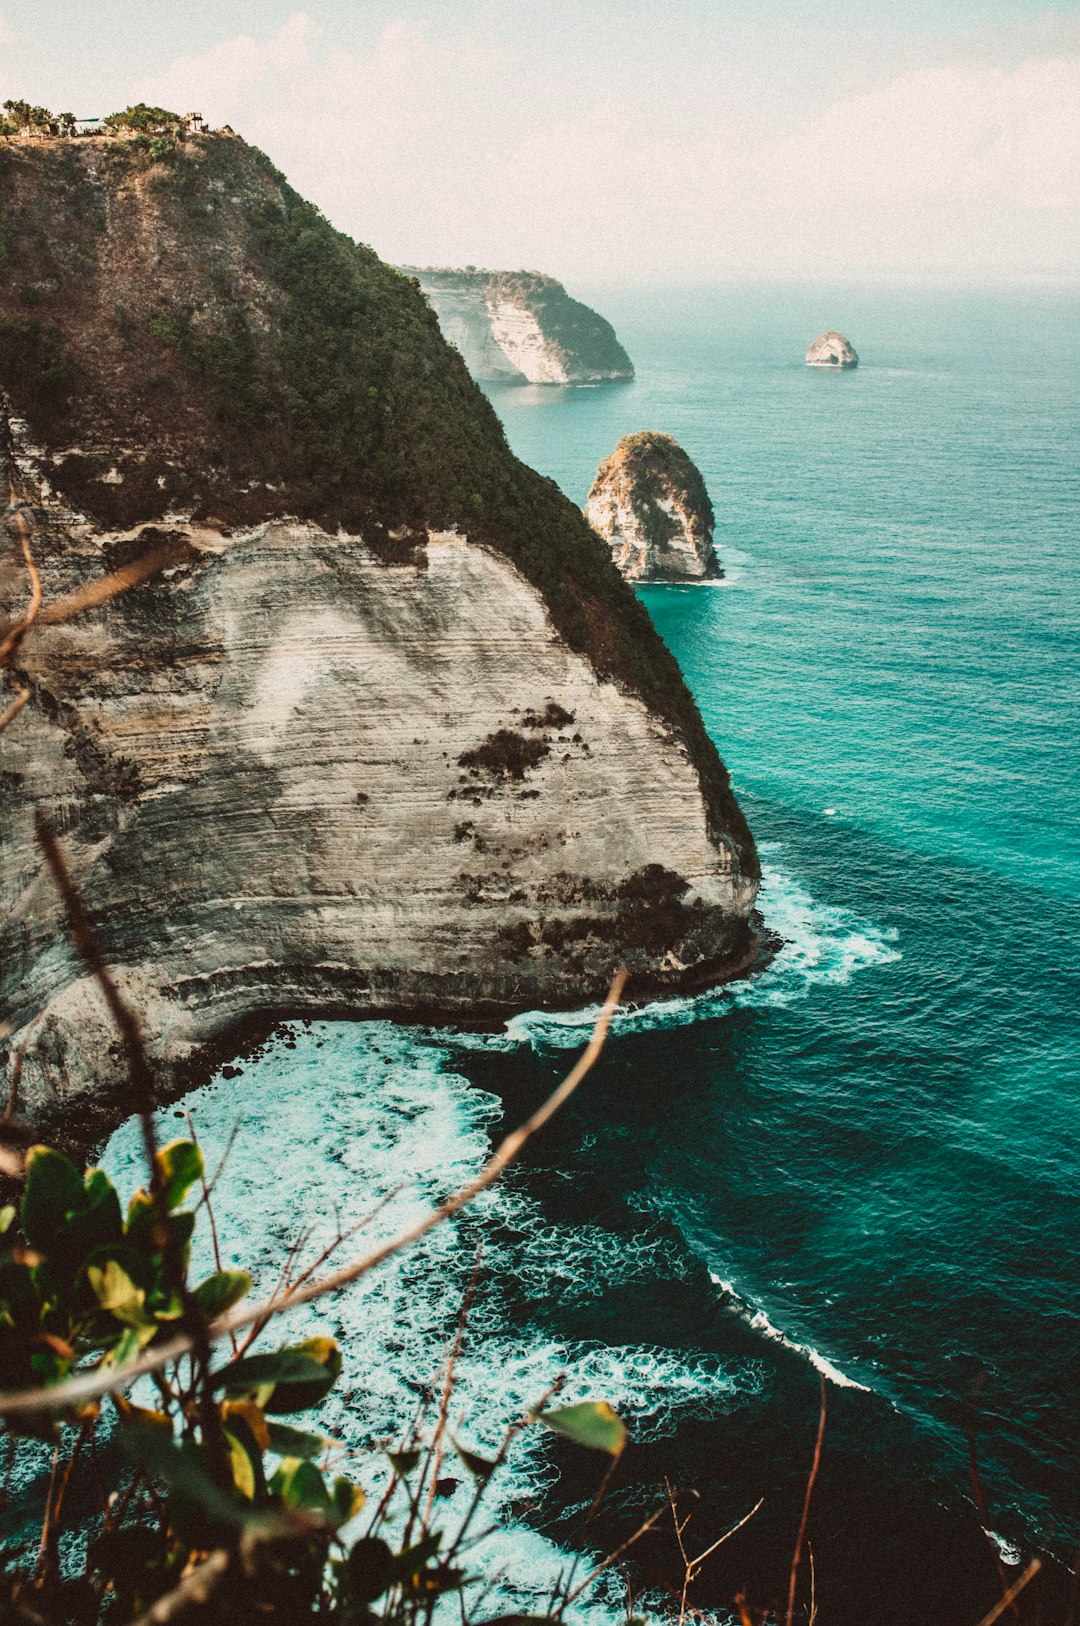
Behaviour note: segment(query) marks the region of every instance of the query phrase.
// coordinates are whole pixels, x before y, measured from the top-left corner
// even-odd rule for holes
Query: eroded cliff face
[[[538,273],[509,273],[505,272],[411,269],[436,313],[444,336],[461,354],[472,376],[480,381],[512,381],[562,385],[631,379],[634,368],[610,324],[594,310],[571,298],[556,280]]]
[[[585,518],[610,547],[615,563],[628,581],[697,581],[720,578],[723,573],[716,556],[713,539],[714,513],[701,473],[673,436],[657,432],[644,431],[622,437],[612,455],[601,464],[585,505]]]
[[[17,657],[31,701],[0,738],[0,1018],[11,1026],[0,1053],[9,1075],[21,1056],[20,1113],[45,1127],[104,1124],[122,1107],[123,1057],[96,987],[70,944],[32,826],[35,808],[52,820],[116,978],[138,1009],[165,1087],[176,1087],[258,1013],[338,1012],[493,1018],[530,1005],[577,1003],[601,994],[615,964],[628,964],[637,993],[691,987],[740,973],[756,951],[749,923],[759,873],[752,840],[677,669],[599,542],[565,498],[510,456],[496,422],[410,283],[334,232],[242,144],[204,137],[163,178],[118,147],[0,152],[0,206],[10,247],[0,266],[0,475],[27,524],[47,607],[164,544],[172,561],[139,586],[61,624],[44,614]],[[10,514],[0,529],[0,603],[14,612],[26,601],[26,575]]]

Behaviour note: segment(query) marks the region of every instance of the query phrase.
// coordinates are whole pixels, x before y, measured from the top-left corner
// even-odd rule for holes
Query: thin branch
[[[996,1605],[981,1620],[978,1626],[994,1626],[1007,1609],[1011,1608],[1019,1595],[1042,1568],[1041,1560],[1037,1557],[1032,1559],[1024,1572],[1006,1591]]]
[[[204,1331],[211,1344],[232,1332],[314,1301],[358,1279],[453,1216],[498,1178],[532,1138],[558,1111],[598,1060],[625,984],[626,971],[617,972],[588,1044],[572,1070],[546,1100],[520,1127],[506,1136],[479,1174],[426,1216],[387,1243],[348,1266],[283,1296],[276,1303],[245,1309],[239,1306],[212,1322]],[[183,1333],[166,1343],[150,1347],[143,1355],[126,1364],[105,1370],[97,1368],[52,1387],[0,1394],[0,1416],[60,1408],[116,1390],[142,1374],[155,1371],[195,1348],[191,1333]]]
[[[65,597],[52,601],[40,614],[39,621],[42,626],[61,624],[130,590],[160,571],[200,557],[199,550],[185,537],[178,536],[154,547],[115,571],[92,580]]]
[[[0,666],[8,665],[25,636],[38,617],[42,601],[42,592],[40,578],[29,546],[29,530],[24,514],[18,511],[14,517],[19,532],[20,546],[30,582],[30,598],[27,608],[22,617],[11,625],[0,645]]]
[[[800,1525],[791,1565],[785,1626],[792,1626],[794,1611],[798,1573],[807,1526],[811,1502],[819,1470],[826,1422],[827,1398],[825,1378],[820,1378],[821,1396],[819,1423],[811,1469],[806,1488]]]
[[[764,1495],[751,1510],[733,1526],[692,1561],[693,1576],[690,1578],[695,1578],[701,1566],[716,1550],[730,1539],[754,1517],[764,1503]]]
[[[577,1586],[565,1599],[564,1608],[576,1600],[592,1583],[599,1575],[614,1564],[643,1536],[653,1527],[666,1511],[666,1504],[661,1504],[634,1532],[610,1554],[587,1576]]]
[[[473,1268],[460,1309],[454,1340],[447,1361],[438,1417],[431,1449],[431,1476],[429,1490],[421,1526],[422,1534],[427,1532],[436,1494],[436,1487],[444,1455],[444,1444],[456,1365],[461,1353],[467,1323],[478,1281],[481,1259],[481,1250],[478,1246]]]
[[[140,1119],[158,1240],[170,1282],[180,1303],[187,1339],[201,1376],[200,1416],[212,1471],[220,1485],[231,1485],[232,1479],[221,1421],[210,1382],[211,1344],[205,1321],[187,1284],[185,1263],[166,1200],[163,1170],[159,1162],[153,1114],[156,1098],[153,1075],[139,1023],[121,995],[64,858],[56,835],[43,811],[35,812],[35,831],[66,912],[71,937],[100,988],[120,1037],[125,1054],[132,1105]]]

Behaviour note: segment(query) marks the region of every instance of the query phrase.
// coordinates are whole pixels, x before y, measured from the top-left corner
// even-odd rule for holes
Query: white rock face
[[[474,287],[441,289],[437,295],[428,289],[429,297],[436,311],[444,338],[459,351],[473,377],[491,381],[521,381],[528,376],[494,331],[491,308],[482,291]]]
[[[722,577],[713,542],[714,513],[700,473],[681,446],[670,435],[647,431],[622,437],[611,457],[600,465],[584,509],[587,520],[608,543],[619,569],[630,581],[698,581]]]
[[[70,623],[37,630],[20,657],[36,697],[0,742],[0,1002],[15,1031],[9,1056],[25,1051],[19,1111],[38,1122],[114,1112],[123,1063],[99,994],[66,938],[56,895],[33,836],[32,806],[49,812],[119,983],[137,1002],[166,1085],[255,1012],[499,1014],[534,1003],[593,998],[621,958],[656,987],[741,968],[753,948],[745,924],[756,894],[729,841],[708,836],[701,789],[684,747],[639,701],[605,682],[556,635],[540,596],[505,558],[451,534],[430,537],[425,567],[379,563],[356,538],[279,520],[242,534],[194,533],[199,559]],[[0,564],[2,601],[19,603],[25,584],[12,559]],[[86,562],[102,544],[86,527],[72,544]],[[44,549],[46,599],[58,588]]]
[[[563,385],[633,378],[634,368],[607,320],[569,296],[560,283],[540,274],[434,270],[407,270],[416,276],[436,313],[444,337],[459,350],[473,378],[485,381],[508,381]]]
[[[487,300],[486,305],[489,316],[491,338],[519,376],[532,383],[569,384],[570,376],[563,360],[553,353],[534,313],[505,300]]]
[[[829,366],[852,368],[858,365],[858,356],[850,342],[843,334],[834,331],[830,331],[823,334],[811,344],[804,359],[808,365]]]

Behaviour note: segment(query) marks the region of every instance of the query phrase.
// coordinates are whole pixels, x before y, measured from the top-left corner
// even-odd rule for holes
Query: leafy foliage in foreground
[[[365,1508],[365,1489],[330,1469],[334,1445],[324,1435],[286,1420],[319,1405],[339,1378],[343,1357],[334,1339],[314,1337],[262,1353],[247,1353],[253,1337],[211,1363],[206,1327],[244,1299],[253,1285],[247,1272],[219,1269],[193,1286],[187,1279],[196,1212],[182,1205],[203,1180],[202,1156],[195,1141],[178,1140],[156,1152],[153,1188],[137,1190],[124,1211],[114,1185],[100,1168],[81,1173],[65,1156],[39,1145],[28,1156],[21,1204],[0,1210],[0,1391],[41,1390],[42,1409],[8,1414],[3,1421],[10,1445],[17,1434],[53,1444],[55,1452],[35,1554],[9,1544],[0,1599],[0,1619],[25,1622],[124,1623],[158,1607],[157,1619],[221,1620],[331,1618],[347,1622],[427,1620],[438,1598],[460,1593],[470,1579],[463,1557],[464,1535],[503,1453],[492,1462],[453,1444],[476,1489],[470,1513],[454,1535],[436,1527],[430,1518],[444,1439],[423,1450],[415,1436],[387,1455],[389,1484],[360,1535],[356,1522]],[[117,1367],[194,1327],[202,1332],[204,1354],[183,1355],[153,1373],[154,1406],[135,1405],[124,1396],[122,1371],[104,1413],[97,1399],[58,1411],[47,1404],[47,1390],[79,1369]],[[626,1428],[606,1403],[588,1403],[536,1412],[529,1420],[578,1445],[617,1457],[625,1446]],[[77,1527],[77,1513],[65,1525],[64,1498],[79,1460],[95,1464],[101,1506],[81,1564],[60,1563],[61,1536]]]

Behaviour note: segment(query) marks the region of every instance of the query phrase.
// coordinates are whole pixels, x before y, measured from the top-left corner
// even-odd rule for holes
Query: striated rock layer
[[[0,1018],[10,1026],[0,1056],[9,1076],[21,1056],[19,1111],[40,1125],[80,1135],[122,1111],[123,1058],[96,986],[68,942],[58,899],[34,839],[34,809],[50,816],[117,980],[139,1010],[164,1085],[174,1089],[253,1020],[302,1011],[492,1019],[523,1007],[595,999],[618,963],[628,964],[638,993],[692,987],[741,973],[756,953],[750,922],[759,872],[752,839],[677,669],[596,536],[555,488],[512,458],[491,412],[409,282],[331,230],[252,150],[229,138],[203,138],[184,147],[164,175],[136,149],[56,142],[0,154],[0,197],[10,248],[0,267],[0,477],[22,505],[48,606],[161,546],[172,561],[141,585],[64,623],[47,611],[21,647],[17,671],[32,700],[0,738]],[[22,607],[27,578],[10,519],[0,531],[0,604]]]
[[[804,359],[808,365],[829,366],[844,368],[853,368],[857,366],[859,358],[850,342],[843,334],[834,331],[830,331],[823,334],[811,344]]]
[[[567,385],[632,379],[635,370],[609,322],[592,309],[569,296],[561,283],[540,273],[407,268],[420,284],[437,315],[444,337],[460,352],[473,377],[482,381],[509,381]]]
[[[701,473],[673,436],[657,432],[645,431],[622,437],[612,455],[601,464],[585,504],[585,518],[610,547],[619,570],[629,581],[679,581],[717,579],[723,575],[713,546],[714,513]]]

